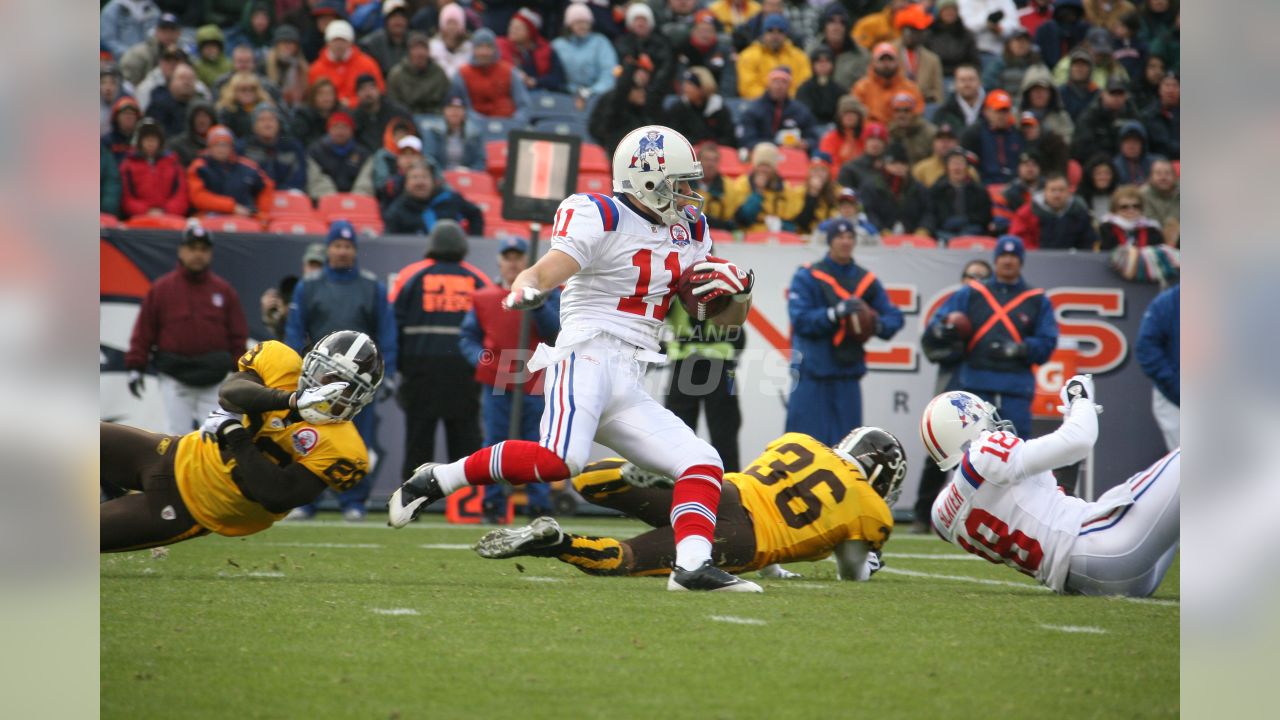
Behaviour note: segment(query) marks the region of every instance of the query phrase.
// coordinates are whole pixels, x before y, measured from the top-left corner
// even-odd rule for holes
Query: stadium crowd
[[[505,3],[375,0],[112,0],[102,5],[100,50],[101,204],[103,226],[182,229],[193,216],[211,231],[283,232],[329,237],[306,252],[308,299],[333,284],[332,305],[359,277],[355,248],[383,233],[432,235],[425,264],[403,274],[420,282],[464,278],[468,295],[492,283],[464,262],[467,236],[493,236],[526,229],[502,221],[500,192],[508,131],[527,127],[586,139],[578,189],[610,193],[609,158],[623,135],[644,124],[665,124],[682,133],[698,148],[706,215],[716,240],[844,246],[878,244],[996,249],[995,260],[1047,248],[1110,252],[1122,277],[1152,282],[1176,281],[1179,234],[1179,18],[1177,0],[665,0]],[[403,333],[406,326],[447,328],[449,338],[416,335],[404,386],[384,388],[405,406],[436,391],[414,383],[414,372],[435,377],[468,400],[427,412],[410,434],[434,438],[438,419],[449,427],[449,455],[461,458],[478,443],[479,387],[470,378],[482,355],[456,347],[456,328],[484,322],[455,308],[380,307],[367,333]],[[671,407],[696,425],[699,401],[680,397],[675,377],[730,377],[743,338],[708,335],[675,310]],[[828,290],[808,276],[823,349],[859,304],[845,300],[833,279]],[[717,449],[736,468],[739,412],[733,396],[702,400]],[[262,298],[263,321],[284,337],[297,277]],[[834,354],[824,378],[865,373],[859,348],[850,357]],[[513,347],[516,338],[480,336],[475,348]],[[1025,375],[1026,352],[1011,344],[1006,362]],[[368,485],[352,492],[352,515],[361,518]],[[485,515],[500,518],[505,498],[489,497]],[[500,256],[514,264],[525,253],[509,243]],[[500,422],[486,417],[485,436],[499,437]],[[350,257],[335,265],[335,244]],[[373,448],[375,429],[361,428]],[[327,327],[305,332],[313,342]],[[307,345],[298,329],[291,345]]]
[[[802,242],[836,216],[856,221],[864,242],[913,234],[941,243],[955,237],[1018,235],[1030,250],[1177,247],[1179,240],[1179,17],[1177,0],[801,0],[679,0],[499,3],[386,0],[205,0],[113,0],[102,5],[100,62],[101,204],[104,225],[179,227],[192,214],[214,228],[321,234],[335,216],[333,195],[362,232],[428,233],[439,219],[456,220],[472,236],[502,230],[500,186],[506,132],[524,127],[582,136],[608,156],[627,130],[650,122],[671,125],[698,146],[708,170],[703,189],[712,226],[747,241]],[[608,164],[584,162],[581,189],[609,190]]]

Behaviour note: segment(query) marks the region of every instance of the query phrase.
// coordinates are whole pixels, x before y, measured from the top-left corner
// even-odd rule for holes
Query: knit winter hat
[[[651,28],[654,24],[654,14],[651,8],[643,2],[634,2],[627,7],[625,15],[625,26],[628,30],[632,30],[633,21],[638,17],[645,17],[648,21]]]
[[[357,234],[352,223],[344,219],[340,219],[334,221],[330,226],[327,236],[326,243],[331,244],[335,241],[341,239],[347,240],[355,244],[357,243]]]
[[[827,230],[826,242],[829,246],[839,234],[846,233],[854,233],[856,238],[855,227],[851,221],[846,218],[841,217],[832,221]]]
[[[586,21],[593,25],[594,23],[594,17],[588,7],[583,2],[573,2],[566,7],[564,18],[564,25],[569,26],[578,21]]]
[[[328,24],[325,30],[325,43],[338,39],[343,39],[349,42],[354,42],[355,38],[354,30],[350,23],[345,20],[339,19],[334,19]]]
[[[527,7],[523,7],[512,16],[512,20],[520,22],[525,25],[527,30],[532,37],[540,37],[543,22],[542,17],[535,11]]]
[[[1001,255],[1008,254],[1012,254],[1017,256],[1020,262],[1024,261],[1025,257],[1025,246],[1021,238],[1015,235],[1004,235],[998,238],[996,247],[993,253],[993,260],[998,259]]]
[[[477,47],[483,45],[488,45],[496,47],[496,36],[493,31],[487,28],[481,28],[473,34],[472,39],[473,47]]]
[[[465,30],[466,22],[465,11],[456,3],[450,3],[439,11],[438,22],[439,26],[443,27],[451,23],[455,23]]]
[[[212,146],[221,141],[234,146],[234,135],[231,130],[224,125],[216,125],[210,128],[206,136],[206,142],[208,146]]]

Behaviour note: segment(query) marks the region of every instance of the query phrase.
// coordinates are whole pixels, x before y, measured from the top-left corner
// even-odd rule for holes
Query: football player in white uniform
[[[944,471],[959,467],[932,507],[931,517],[934,530],[945,540],[994,563],[1006,563],[1059,593],[1145,597],[1156,591],[1172,561],[1179,542],[1180,447],[1092,502],[1064,495],[1050,471],[1085,459],[1097,438],[1099,412],[1090,375],[1076,375],[1061,390],[1063,426],[1046,436],[1025,441],[1015,435],[1010,424],[1000,420],[993,406],[968,392],[946,392],[934,398],[924,412],[920,428],[922,442]]]
[[[508,440],[449,464],[425,463],[393,495],[389,504],[389,525],[402,528],[423,507],[466,486],[505,482],[513,485],[567,479],[583,471],[594,441],[608,446],[641,468],[676,478],[670,517],[676,539],[676,560],[668,585],[669,590],[720,590],[760,593],[761,587],[715,568],[710,559],[723,473],[720,456],[677,417],[647,394],[642,385],[645,365],[665,360],[659,353],[659,332],[682,274],[692,267],[698,296],[704,302],[729,295],[734,299],[715,321],[738,326],[746,320],[754,274],[713,256],[707,220],[700,212],[703,200],[689,186],[703,175],[692,145],[679,133],[663,126],[644,126],[622,139],[613,157],[614,196],[592,193],[574,194],[561,203],[554,218],[549,252],[516,278],[504,306],[522,311],[541,305],[550,290],[565,284],[560,307],[561,329],[555,346],[539,345],[528,365],[531,371],[547,368],[540,442]]]

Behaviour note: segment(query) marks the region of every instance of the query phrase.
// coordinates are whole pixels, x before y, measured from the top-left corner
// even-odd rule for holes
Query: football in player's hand
[[[944,318],[944,324],[953,328],[955,336],[963,340],[967,340],[972,336],[973,330],[972,323],[968,316],[964,313],[959,311],[953,311]]]
[[[677,285],[676,290],[681,303],[691,318],[697,321],[702,321],[717,316],[725,310],[732,301],[731,296],[725,295],[704,303],[693,291],[699,286],[691,280],[696,274],[691,267],[683,273]]]
[[[866,343],[874,334],[878,324],[878,313],[868,303],[862,302],[855,312],[846,318],[847,325],[852,336],[857,343]]]

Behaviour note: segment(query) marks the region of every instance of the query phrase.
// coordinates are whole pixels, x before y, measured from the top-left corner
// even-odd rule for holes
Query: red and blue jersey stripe
[[[690,226],[694,241],[700,242],[704,239],[704,235],[706,231],[707,223],[705,215],[699,213],[698,219]]]
[[[619,223],[620,213],[612,197],[599,193],[584,193],[597,207],[601,216],[604,231],[616,231]]]
[[[981,474],[974,468],[969,459],[967,451],[962,459],[960,468],[961,474],[968,483],[975,489],[979,488],[985,481]]]

